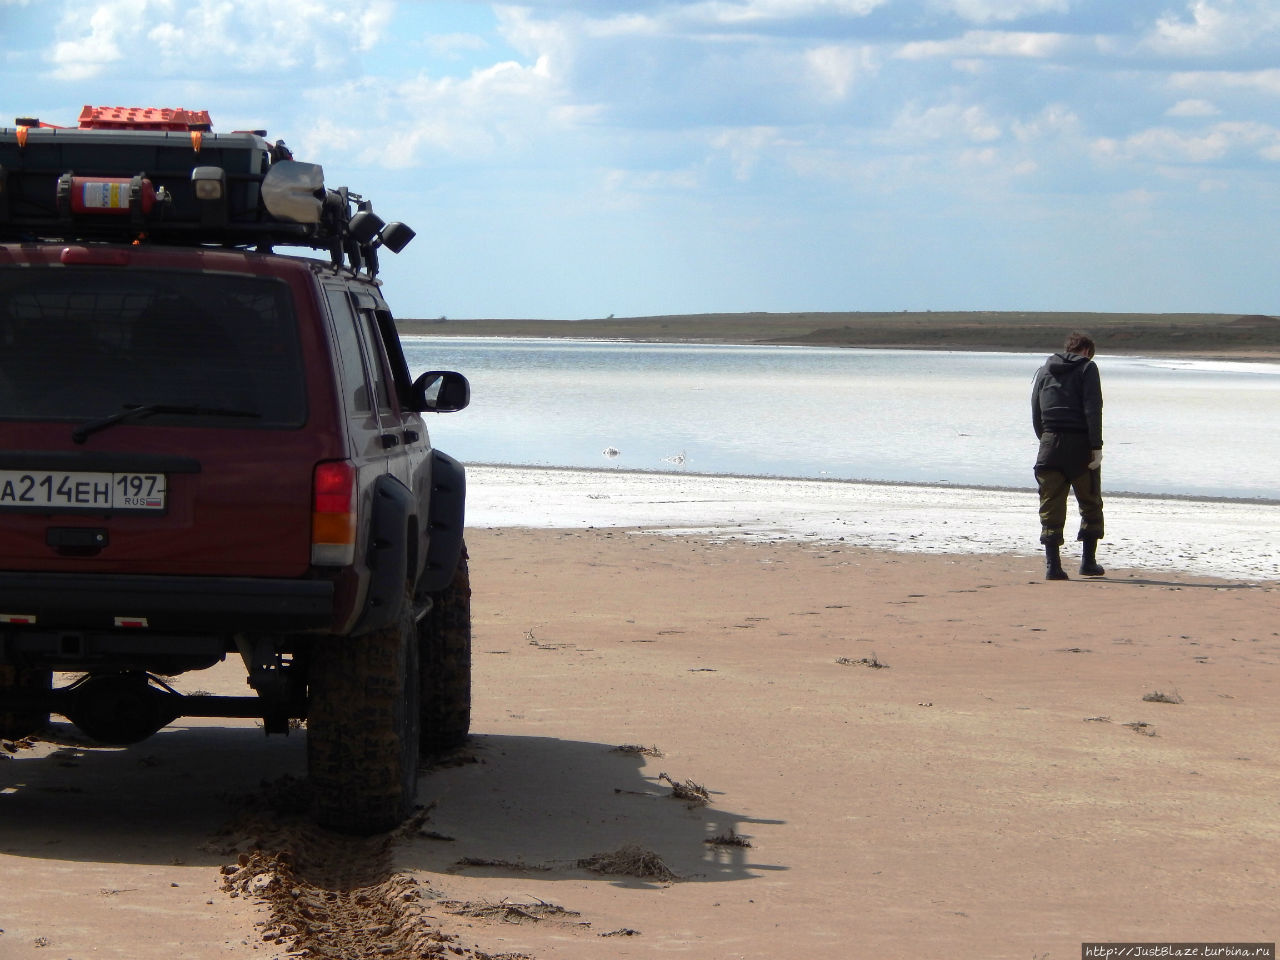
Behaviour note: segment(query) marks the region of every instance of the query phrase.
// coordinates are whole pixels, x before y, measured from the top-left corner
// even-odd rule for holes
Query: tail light
[[[349,565],[354,561],[356,533],[356,468],[348,461],[326,461],[316,465],[313,477],[313,500],[311,562],[316,565],[333,566]]]

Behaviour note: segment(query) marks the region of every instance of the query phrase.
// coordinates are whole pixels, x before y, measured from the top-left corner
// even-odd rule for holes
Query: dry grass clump
[[[493,920],[508,923],[538,922],[546,920],[563,920],[567,918],[580,916],[579,912],[570,910],[538,899],[536,903],[515,903],[504,900],[497,903],[483,902],[442,901],[441,906],[455,915]]]
[[[627,876],[654,881],[671,882],[681,879],[665,863],[659,855],[634,844],[628,844],[612,852],[598,853],[575,862],[578,867],[602,874]]]
[[[844,657],[837,658],[836,663],[842,665],[864,665],[873,669],[887,669],[889,665],[878,660],[878,657],[873,653],[871,657],[867,657],[855,659]]]
[[[659,780],[665,781],[671,785],[672,789],[671,797],[697,805],[703,805],[710,802],[709,792],[705,787],[689,779],[679,784],[664,772],[659,775]]]
[[[746,848],[750,848],[752,845],[750,841],[743,837],[737,834],[731,826],[726,832],[715,837],[706,839],[703,843],[716,846],[728,846]]]
[[[518,860],[514,861],[496,858],[464,857],[455,862],[455,866],[468,867],[479,867],[496,868],[506,870],[531,871],[549,871],[553,868],[544,865],[530,864]]]
[[[655,746],[648,747],[636,744],[625,744],[614,747],[611,752],[654,758],[662,758],[664,755],[660,749]]]
[[[1153,691],[1144,695],[1141,699],[1146,702],[1153,702],[1173,704],[1180,704],[1184,702],[1183,698],[1175,691],[1171,694],[1158,691]]]

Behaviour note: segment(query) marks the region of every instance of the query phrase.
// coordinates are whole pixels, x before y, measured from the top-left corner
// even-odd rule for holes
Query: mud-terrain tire
[[[5,700],[4,689],[9,688],[25,691],[49,691],[52,685],[52,672],[46,669],[26,668],[0,664],[0,739],[19,740],[44,730],[49,724],[50,714],[46,711],[23,710],[19,711],[5,710],[3,704]]]
[[[432,607],[417,624],[421,675],[421,748],[423,756],[432,756],[462,744],[469,735],[472,685],[470,587],[467,549],[464,543],[453,579],[446,588],[432,595]]]
[[[387,831],[401,823],[411,812],[416,796],[419,749],[419,676],[417,646],[411,606],[406,596],[399,618],[383,629],[355,637],[325,637],[317,641],[308,658],[309,703],[307,721],[308,771],[320,825],[345,834],[366,835]]]

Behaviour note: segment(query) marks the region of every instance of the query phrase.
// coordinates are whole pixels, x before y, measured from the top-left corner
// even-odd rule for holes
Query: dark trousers
[[[1080,515],[1080,526],[1076,540],[1097,540],[1103,538],[1104,524],[1100,469],[1090,470],[1086,469],[1070,478],[1060,469],[1037,467],[1035,471],[1040,497],[1041,543],[1045,545],[1061,545],[1064,541],[1063,531],[1066,523],[1068,489],[1074,492]]]

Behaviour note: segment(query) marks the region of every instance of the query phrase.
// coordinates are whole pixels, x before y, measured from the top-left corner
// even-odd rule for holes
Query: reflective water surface
[[[1036,444],[1030,421],[1030,381],[1045,355],[528,339],[406,337],[405,350],[412,370],[458,369],[472,382],[472,405],[464,412],[428,418],[433,444],[464,461],[475,463],[615,468],[715,474],[829,478],[1021,488],[1029,487]],[[1280,499],[1280,364],[1098,356],[1105,399],[1104,488],[1114,492]]]

